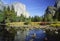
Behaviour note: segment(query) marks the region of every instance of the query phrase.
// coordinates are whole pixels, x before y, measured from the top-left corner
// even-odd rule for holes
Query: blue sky
[[[16,2],[20,2],[26,5],[27,10],[31,16],[35,16],[36,15],[40,16],[44,15],[45,11],[48,5],[49,6],[53,6],[55,4],[55,0],[2,0],[6,5],[6,3],[9,4]]]

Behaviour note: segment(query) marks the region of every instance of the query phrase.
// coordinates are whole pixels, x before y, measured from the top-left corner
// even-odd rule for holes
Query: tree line
[[[27,18],[23,16],[25,15],[21,14],[20,16],[17,16],[17,14],[14,9],[13,4],[11,9],[8,5],[8,7],[4,7],[3,11],[0,10],[0,23],[3,22],[7,23],[8,22],[51,22],[56,21],[60,21],[60,9],[57,10],[54,16],[51,15],[53,14],[44,14],[44,16],[36,16],[32,17],[34,16],[31,17],[31,16]],[[47,12],[46,11],[46,13],[47,13]]]
[[[38,16],[30,17],[27,18],[23,16],[25,15],[21,14],[20,16],[17,16],[17,14],[14,9],[13,4],[11,9],[8,5],[8,7],[4,7],[3,11],[0,11],[0,22],[3,22],[4,20],[5,23],[10,22],[24,22],[29,21],[34,22],[38,22],[42,21],[42,17]]]

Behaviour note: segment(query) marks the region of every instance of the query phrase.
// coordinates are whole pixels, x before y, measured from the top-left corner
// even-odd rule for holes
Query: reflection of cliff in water
[[[23,30],[18,30],[16,36],[15,37],[15,41],[25,41],[26,35],[28,34],[28,30],[22,31]]]
[[[6,26],[0,26],[0,41],[60,41],[60,29],[57,29],[57,30],[47,29],[45,31],[43,29],[40,29],[38,28],[38,29],[34,29],[34,28],[30,29],[28,28],[26,29],[27,28],[21,27],[20,29],[17,27],[14,29],[14,27],[11,27],[9,28],[10,30],[8,30],[6,29]],[[13,29],[11,30],[11,29]],[[51,28],[51,27],[50,28]],[[17,29],[16,29],[17,28]],[[22,29],[23,28],[23,29]],[[19,30],[18,30],[19,29]],[[29,29],[29,30],[28,30]],[[17,31],[17,32],[16,32]]]
[[[38,30],[34,29],[32,30],[23,30],[25,31],[21,30],[18,30],[16,36],[15,35],[15,40],[13,41],[31,41],[31,40],[35,41],[39,40],[37,41],[44,41],[45,35],[44,31],[42,30]]]
[[[37,36],[40,36],[40,37],[37,38],[37,37],[33,39],[37,39],[40,38],[43,39],[43,37],[42,36],[44,36],[43,30],[36,30],[32,28],[32,30],[28,30],[29,28],[27,28],[27,29],[23,27],[22,27],[23,29],[20,28],[20,29],[18,27],[15,28],[14,30],[14,27],[8,27],[10,30],[7,30],[7,29],[5,25],[4,26],[0,26],[0,41],[31,41],[29,39],[32,39],[32,37],[36,36],[37,33]],[[16,30],[17,31],[17,33],[15,31],[16,28],[20,30]],[[34,34],[33,36],[32,34]],[[30,37],[30,35],[32,36]],[[33,33],[36,33],[36,34]],[[41,36],[41,35],[43,35]],[[30,38],[28,39],[28,38]],[[26,29],[26,30],[25,29]],[[42,37],[42,38],[41,37]],[[28,40],[27,39],[28,39]],[[42,41],[42,40],[41,40]]]

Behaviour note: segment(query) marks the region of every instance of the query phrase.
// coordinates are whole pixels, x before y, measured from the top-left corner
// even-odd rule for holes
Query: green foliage
[[[46,15],[43,19],[43,21],[47,22],[45,21],[47,21]]]
[[[29,21],[30,22],[31,21],[31,17],[27,18],[23,16],[25,15],[21,14],[21,16],[17,16],[16,19],[17,22],[25,22]]]
[[[21,16],[17,16],[16,19],[17,22],[24,22],[28,19],[25,17],[23,17],[25,16],[21,14]]]
[[[50,26],[58,28],[60,27],[60,21],[55,21],[51,24],[50,25]]]
[[[12,8],[11,10],[9,6],[6,8],[5,6],[3,13],[4,11],[4,17],[6,21],[4,22],[8,22],[8,20],[11,22],[16,21],[16,14],[13,7]]]
[[[3,15],[4,17],[3,13],[0,13],[0,21],[1,23],[4,19],[4,18]]]
[[[21,14],[20,18],[20,22],[24,22],[26,18],[25,18],[23,14]]]
[[[18,15],[16,18],[16,22],[20,22],[20,17]]]
[[[25,22],[24,25],[26,25],[30,24],[30,22]]]
[[[36,16],[35,16],[31,18],[31,21],[34,22],[38,22],[42,21],[42,17]]]
[[[52,22],[53,20],[52,15],[50,14],[48,14],[47,18],[47,22],[48,21]]]
[[[33,18],[32,16],[31,21],[34,22],[34,17]]]
[[[47,22],[53,22],[53,16],[50,14],[46,14],[44,17],[44,21]]]
[[[39,22],[40,20],[41,19],[37,16],[34,17],[34,22]]]
[[[60,21],[60,7],[56,12],[54,16],[54,20],[59,21]]]

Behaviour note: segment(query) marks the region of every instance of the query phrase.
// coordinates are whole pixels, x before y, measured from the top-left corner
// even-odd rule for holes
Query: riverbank
[[[36,33],[40,33],[37,31],[42,30],[44,34],[45,33],[46,34],[46,37],[44,39],[47,39],[47,41],[50,41],[51,40],[51,41],[56,41],[54,39],[58,39],[59,40],[59,38],[56,37],[60,36],[60,27],[52,27],[48,25],[40,25],[40,26],[37,26],[35,25],[35,26],[32,26],[32,25],[11,26],[9,25],[4,28],[6,29],[6,32],[4,32],[4,33],[7,33],[8,32],[9,33],[9,36],[8,36],[8,34],[7,34],[7,37],[4,38],[8,38],[9,37],[9,40],[11,38],[13,39],[13,36],[15,41],[25,41],[25,39],[27,37],[27,35],[29,35],[28,37],[30,36],[29,31],[31,31],[32,34],[33,30],[36,30],[34,31],[33,35],[31,35],[33,37],[33,35],[36,35],[34,34],[36,32]],[[35,37],[34,39],[40,39]],[[2,31],[5,31],[5,30],[2,30]],[[53,37],[54,39],[51,38]],[[3,32],[1,32],[3,34]],[[10,37],[11,35],[12,37]],[[40,35],[41,33],[39,34]],[[58,35],[56,36],[56,35]],[[50,36],[52,36],[50,37]],[[42,36],[41,36],[42,37]],[[5,39],[6,40],[6,39]],[[52,39],[52,40],[51,40]],[[8,41],[8,40],[7,41]]]

